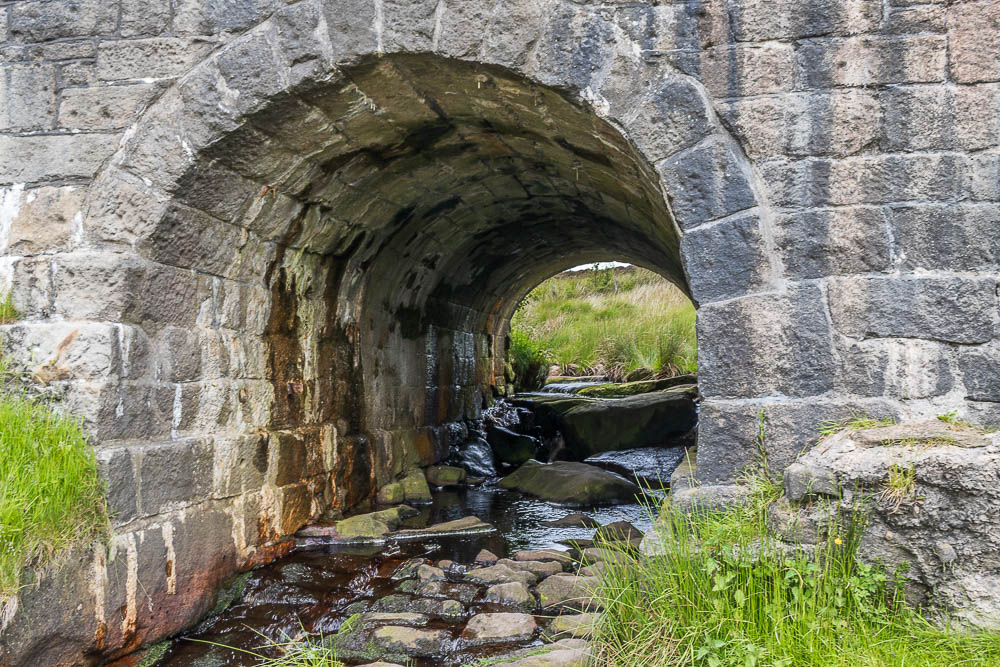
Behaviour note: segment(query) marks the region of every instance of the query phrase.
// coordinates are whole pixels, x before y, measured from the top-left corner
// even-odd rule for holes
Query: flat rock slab
[[[445,522],[421,529],[409,529],[398,531],[392,535],[399,539],[415,539],[430,536],[462,534],[476,534],[496,531],[494,526],[481,520],[474,516],[468,516],[456,520]]]
[[[946,445],[970,448],[987,446],[992,442],[986,435],[974,429],[945,422],[938,419],[930,419],[870,429],[856,431],[850,434],[850,438],[860,447],[868,447],[902,445]]]
[[[497,660],[494,664],[501,665],[505,667],[586,667],[590,662],[590,646],[588,642],[580,639],[565,639],[544,647],[533,647],[517,651]]]
[[[584,462],[621,475],[631,481],[636,480],[643,485],[653,488],[665,488],[670,486],[671,476],[684,459],[687,449],[681,445],[673,447],[651,447],[605,452],[587,458]]]
[[[567,552],[561,551],[554,549],[540,549],[542,550],[519,551],[514,554],[513,560],[518,561],[554,561],[564,565],[571,565],[573,560]]]
[[[468,623],[461,636],[463,640],[474,645],[479,644],[524,641],[533,638],[538,626],[531,614],[499,612],[501,613],[485,613],[474,616]]]
[[[402,625],[414,627],[426,626],[429,622],[429,615],[407,612],[399,612],[395,613],[383,612],[371,612],[361,615],[360,622],[367,625]]]
[[[469,570],[464,576],[465,579],[474,583],[489,585],[514,581],[529,585],[536,583],[538,579],[536,575],[527,570],[513,568],[506,565],[497,565]]]
[[[464,604],[469,604],[478,596],[478,589],[475,585],[450,582],[446,581],[434,581],[421,584],[414,590],[419,596],[433,598],[447,598],[459,601]]]
[[[583,463],[558,461],[550,464],[543,464],[530,460],[498,483],[503,488],[517,490],[548,501],[566,505],[594,505],[617,504],[634,502],[641,490],[637,485],[616,474]]]
[[[571,513],[559,519],[550,521],[541,521],[540,525],[547,527],[570,527],[593,528],[597,528],[601,525],[598,521],[587,515],[582,513]]]
[[[441,630],[422,629],[405,626],[384,626],[375,630],[372,636],[376,645],[389,651],[398,652],[417,657],[429,657],[443,653],[452,638],[449,632]]]

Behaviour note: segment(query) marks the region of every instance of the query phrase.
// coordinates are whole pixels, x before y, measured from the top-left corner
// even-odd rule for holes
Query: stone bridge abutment
[[[23,595],[0,629],[0,665],[39,655],[70,664],[121,655],[189,625],[210,608],[217,587],[230,575],[281,555],[303,522],[365,505],[378,488],[447,452],[450,423],[474,418],[502,385],[506,323],[522,294],[566,266],[613,256],[656,270],[683,287],[699,307],[699,476],[703,484],[731,482],[755,456],[759,413],[767,416],[767,456],[779,470],[815,437],[819,422],[857,412],[922,418],[955,409],[973,422],[1000,422],[997,282],[1000,112],[1000,1],[915,4],[876,0],[623,2],[223,0],[31,0],[1,4],[0,153],[0,284],[10,286],[21,320],[0,328],[3,352],[59,392],[93,435],[115,517],[111,543],[79,556],[79,582],[57,572]],[[69,585],[83,602],[74,622],[51,628],[44,647],[36,620]]]

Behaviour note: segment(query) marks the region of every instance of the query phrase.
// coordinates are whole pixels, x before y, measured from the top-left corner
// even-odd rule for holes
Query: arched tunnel
[[[267,423],[254,426],[303,442],[308,458],[321,459],[335,430],[335,481],[326,500],[345,510],[369,499],[376,488],[411,466],[432,464],[447,452],[445,423],[477,417],[493,396],[504,392],[504,341],[510,316],[521,297],[543,279],[566,267],[611,256],[656,270],[687,289],[679,254],[679,235],[652,168],[618,130],[585,105],[509,71],[430,56],[367,57],[330,80],[270,100],[196,155],[170,193],[167,215],[137,245],[148,261],[220,275],[231,289],[267,287],[271,304],[260,340],[240,340],[262,357],[274,400]],[[212,99],[195,76],[178,88],[181,97]],[[183,398],[173,427],[182,434],[186,424]],[[254,319],[256,303],[245,301],[245,320]]]

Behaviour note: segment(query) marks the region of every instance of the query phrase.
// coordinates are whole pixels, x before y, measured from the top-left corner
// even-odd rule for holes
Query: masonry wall
[[[818,422],[860,412],[909,418],[957,410],[972,422],[1000,423],[998,316],[1000,159],[1000,1],[914,3],[909,0],[711,0],[662,3],[444,0],[423,1],[30,0],[0,3],[0,283],[10,286],[23,320],[2,328],[3,350],[55,389],[93,433],[117,520],[111,546],[79,557],[79,577],[62,578],[86,603],[76,622],[42,631],[25,620],[57,605],[55,583],[1,616],[0,659],[15,665],[47,646],[57,661],[95,662],[183,628],[207,610],[222,579],[289,549],[288,536],[310,518],[355,507],[405,468],[430,462],[448,446],[441,425],[473,415],[496,385],[506,317],[520,295],[570,257],[585,261],[607,251],[660,271],[684,286],[699,305],[700,386],[704,397],[697,468],[704,483],[730,482],[754,456],[758,413],[767,415],[770,463],[780,469],[814,438]],[[336,151],[326,120],[291,113],[288,99],[316,105],[350,138],[360,135],[386,160],[397,158],[388,133],[489,117],[503,148],[464,129],[463,142],[510,166],[468,171],[440,144],[443,172],[405,158],[398,174],[419,173],[417,190],[443,192],[459,181],[470,213],[440,213],[439,200],[373,209],[328,188],[295,157],[304,151]],[[442,262],[415,270],[411,289],[395,292],[411,265],[404,244],[367,247],[387,219],[410,231],[424,256],[440,251]],[[354,173],[380,203],[401,201],[412,186],[365,162]],[[543,199],[553,205],[518,233],[539,235],[521,247],[501,223],[523,220]],[[323,202],[350,231],[333,240],[323,235]],[[419,331],[403,334],[398,313],[413,307]],[[365,83],[349,94],[338,82],[342,71]],[[473,209],[502,209],[502,214],[473,223]],[[519,144],[513,129],[531,125],[536,136]],[[467,108],[446,94],[459,78]],[[474,194],[474,181],[489,177],[488,194]],[[408,52],[432,55],[379,65]],[[420,80],[415,88],[395,78],[401,72]],[[336,167],[341,183],[354,162]]]

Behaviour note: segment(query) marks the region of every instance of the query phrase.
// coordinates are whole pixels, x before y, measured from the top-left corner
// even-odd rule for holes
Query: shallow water
[[[652,524],[646,507],[638,503],[599,508],[564,508],[492,486],[437,492],[433,504],[422,509],[421,515],[407,521],[408,526],[418,527],[473,515],[493,524],[499,530],[489,534],[429,538],[418,542],[392,543],[376,547],[315,546],[301,547],[287,557],[250,573],[241,596],[224,612],[206,620],[195,630],[174,640],[166,654],[154,664],[158,667],[195,667],[250,666],[258,663],[256,657],[204,641],[252,651],[270,641],[281,641],[306,634],[334,634],[349,615],[345,610],[350,604],[391,594],[396,583],[388,578],[394,569],[411,557],[423,556],[435,560],[447,559],[469,564],[484,547],[502,558],[522,549],[566,548],[559,540],[590,539],[594,530],[579,528],[556,528],[540,526],[540,522],[561,518],[570,512],[583,511],[604,524],[625,519],[645,532]],[[436,659],[412,661],[415,667],[462,665],[479,657],[502,654],[535,642],[464,649],[457,641],[453,651]],[[448,630],[456,639],[466,623],[438,621],[428,627]],[[470,612],[499,611],[494,605],[473,602]]]

